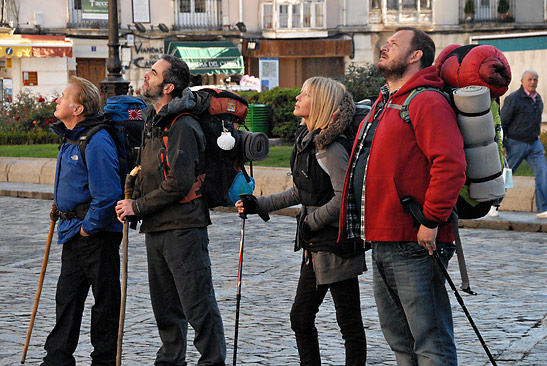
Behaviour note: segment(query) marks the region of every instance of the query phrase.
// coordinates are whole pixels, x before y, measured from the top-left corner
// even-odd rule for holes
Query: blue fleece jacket
[[[79,233],[81,226],[87,234],[95,234],[102,231],[111,232],[122,232],[122,224],[116,219],[115,208],[116,202],[122,198],[122,190],[120,178],[118,156],[115,144],[109,133],[104,129],[97,132],[89,141],[85,152],[87,168],[82,160],[79,145],[68,142],[62,144],[58,153],[54,190],[54,198],[57,208],[61,211],[67,212],[74,211],[78,205],[89,203],[90,207],[84,219],[59,220],[58,229],[58,243],[63,244]],[[87,126],[103,121],[103,116],[99,114],[79,123],[73,130],[69,130],[60,122],[56,123],[52,129],[61,136],[76,142]]]

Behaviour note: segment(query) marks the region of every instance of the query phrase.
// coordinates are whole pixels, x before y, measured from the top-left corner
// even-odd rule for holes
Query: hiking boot
[[[495,206],[492,206],[489,211],[488,214],[490,217],[498,217],[499,215],[499,207]]]
[[[544,211],[535,215],[537,216],[535,217],[540,218],[547,218],[547,211]]]

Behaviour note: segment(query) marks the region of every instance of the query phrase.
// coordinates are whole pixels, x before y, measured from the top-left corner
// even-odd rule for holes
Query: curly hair
[[[188,87],[190,79],[190,74],[188,65],[181,59],[174,56],[165,54],[160,58],[168,62],[171,66],[170,68],[164,71],[163,76],[164,79],[163,84],[167,84],[168,83],[173,84],[174,88],[173,92],[170,94],[174,97],[180,96],[184,89]]]

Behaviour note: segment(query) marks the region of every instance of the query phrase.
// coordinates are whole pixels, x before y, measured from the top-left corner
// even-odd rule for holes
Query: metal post
[[[123,95],[128,93],[129,82],[124,79],[121,73],[122,68],[119,49],[120,49],[118,20],[118,0],[108,0],[108,21],[109,37],[108,39],[109,55],[107,62],[107,67],[108,73],[106,79],[100,82],[100,87],[104,100],[115,95]]]

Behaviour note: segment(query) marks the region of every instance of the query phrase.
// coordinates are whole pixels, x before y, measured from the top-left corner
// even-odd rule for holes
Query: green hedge
[[[37,144],[57,144],[61,142],[61,138],[56,134],[52,132],[46,131],[36,131],[34,132],[11,132],[13,133],[0,132],[0,145],[14,145]]]
[[[295,117],[293,113],[296,101],[296,97],[300,92],[300,88],[293,88],[283,89],[276,87],[271,90],[263,92],[241,92],[241,95],[247,98],[250,104],[265,104],[269,106],[269,123],[270,137],[279,137],[289,141],[293,141],[295,131],[301,122],[301,118]],[[385,83],[385,79],[381,76],[374,64],[368,64],[364,66],[357,66],[354,64],[350,64],[347,69],[344,76],[339,79],[353,96],[355,101],[359,101],[366,98],[375,99],[379,92],[379,88]]]
[[[269,125],[270,137],[277,137],[292,141],[296,130],[298,126],[301,122],[301,118],[293,116],[294,107],[296,103],[296,97],[300,92],[300,88],[283,88],[276,87],[271,90],[263,92],[241,92],[241,95],[248,99],[249,104],[264,104],[269,106]]]

